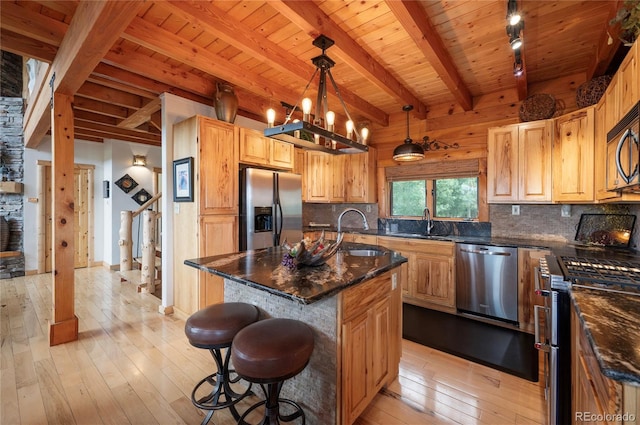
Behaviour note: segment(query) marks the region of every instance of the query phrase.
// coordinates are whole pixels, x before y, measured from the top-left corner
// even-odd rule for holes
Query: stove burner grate
[[[583,286],[603,287],[604,286],[623,292],[631,292],[640,294],[640,263],[596,258],[590,258],[568,257],[562,256],[560,263],[564,273],[565,278],[570,280]]]

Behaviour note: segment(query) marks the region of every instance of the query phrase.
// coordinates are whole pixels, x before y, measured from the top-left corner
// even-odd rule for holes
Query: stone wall
[[[0,97],[0,154],[4,171],[0,177],[6,181],[23,182],[24,170],[23,111],[23,99],[19,97]],[[8,251],[23,251],[24,213],[23,194],[0,193],[0,214],[8,221],[10,233]],[[23,276],[25,272],[24,255],[16,257],[6,257],[0,258],[0,279]]]

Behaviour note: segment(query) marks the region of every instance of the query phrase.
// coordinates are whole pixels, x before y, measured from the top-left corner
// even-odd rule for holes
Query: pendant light
[[[420,145],[414,144],[409,134],[409,112],[413,109],[413,105],[405,105],[402,110],[406,112],[407,126],[407,136],[403,143],[395,148],[393,154],[393,160],[400,162],[418,161],[424,158],[424,149]]]

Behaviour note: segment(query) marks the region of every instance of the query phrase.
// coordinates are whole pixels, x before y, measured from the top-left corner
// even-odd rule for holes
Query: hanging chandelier
[[[413,109],[413,105],[405,105],[402,110],[406,112],[407,131],[407,135],[403,143],[395,148],[393,154],[393,160],[400,162],[406,162],[417,161],[423,159],[425,155],[425,151],[431,151],[443,149],[459,149],[459,143],[448,144],[442,141],[432,140],[427,136],[422,137],[422,142],[414,143],[410,137],[409,128],[409,112]]]
[[[265,136],[287,142],[306,149],[323,151],[334,154],[356,153],[369,151],[365,141],[369,130],[363,127],[359,132],[354,124],[331,73],[331,69],[336,63],[325,54],[326,50],[333,45],[334,41],[324,35],[320,35],[313,41],[313,45],[321,49],[321,55],[313,58],[312,62],[316,67],[315,71],[304,90],[300,101],[294,106],[287,105],[288,112],[283,124],[275,126],[275,112],[272,108],[267,111],[267,127],[264,131]],[[335,112],[329,109],[327,95],[327,75],[344,110],[347,120],[345,128],[346,136],[335,132]],[[319,83],[315,111],[315,115],[311,116],[312,102],[310,98],[304,96],[315,77],[319,73]],[[293,113],[298,110],[299,103],[302,108],[303,120],[292,120]]]

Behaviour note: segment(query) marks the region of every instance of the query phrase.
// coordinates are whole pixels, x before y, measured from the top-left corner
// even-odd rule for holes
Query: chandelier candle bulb
[[[267,111],[267,123],[269,128],[271,128],[274,126],[276,113],[274,109],[273,108],[269,108]]]
[[[327,130],[331,132],[335,131],[334,130],[335,118],[335,113],[332,111],[328,111],[326,114],[326,118]]]
[[[349,139],[353,138],[352,137],[354,126],[354,124],[352,120],[348,120],[346,123],[346,137]]]
[[[366,145],[367,144],[367,140],[369,133],[369,131],[367,127],[365,127],[361,129],[361,131],[362,143]]]
[[[310,115],[311,113],[312,103],[311,99],[307,98],[303,98],[302,101],[303,117],[303,121],[310,122],[311,122]]]
[[[294,137],[299,139],[301,137],[301,133],[300,130],[295,130],[294,133]],[[295,119],[294,118],[293,123],[299,123],[300,121],[299,119]]]

